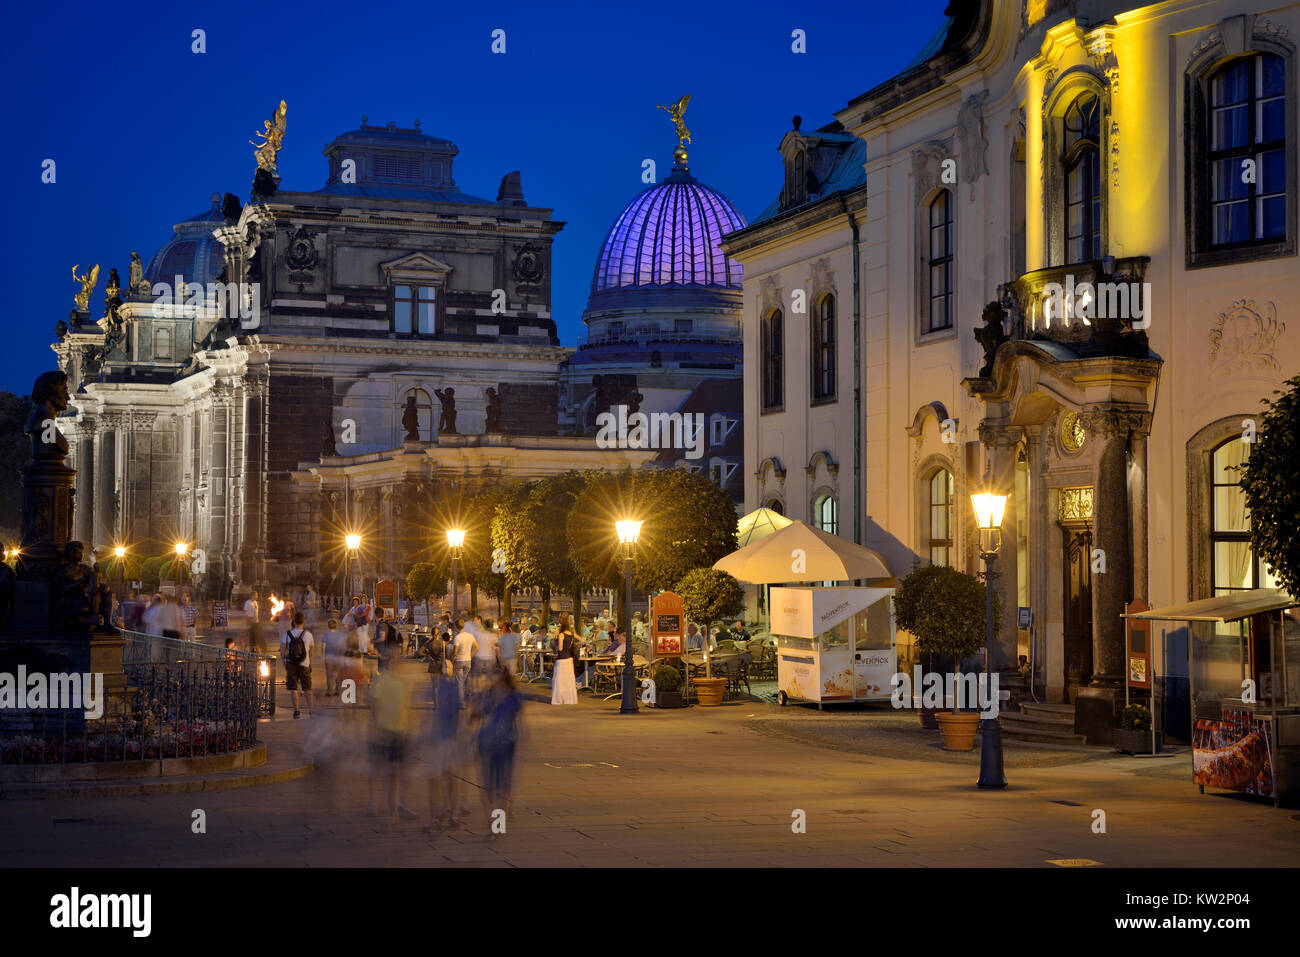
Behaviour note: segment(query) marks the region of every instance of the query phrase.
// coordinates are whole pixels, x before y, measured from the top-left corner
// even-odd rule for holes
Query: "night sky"
[[[381,3],[269,2],[10,5],[1,13],[7,44],[0,66],[5,92],[5,228],[0,239],[7,353],[0,388],[25,393],[38,372],[54,367],[54,325],[72,309],[71,266],[102,266],[91,315],[100,316],[109,266],[127,280],[130,250],[138,249],[145,263],[170,236],[172,224],[207,209],[212,192],[233,192],[246,202],[255,166],[250,140],[281,98],[288,101],[287,134],[278,162],[282,189],[310,191],[323,187],[328,167],[321,150],[335,136],[360,124],[412,126],[458,144],[454,173],[459,189],[494,200],[502,174],[521,169],[525,198],[567,224],[555,240],[553,310],[563,344],[575,345],[597,252],[613,219],[639,190],[642,159],[655,158],[661,180],[670,171],[675,135],[667,114],[654,108],[690,92],[691,170],[752,219],[775,198],[783,183],[777,146],[796,112],[814,130],[850,99],[905,67],[940,26],[945,0],[915,3],[725,4]],[[491,32],[506,29],[507,54],[491,54]],[[806,30],[807,54],[791,53],[791,32]],[[207,53],[191,53],[191,31],[205,29]],[[56,161],[56,183],[41,183],[42,161]]]

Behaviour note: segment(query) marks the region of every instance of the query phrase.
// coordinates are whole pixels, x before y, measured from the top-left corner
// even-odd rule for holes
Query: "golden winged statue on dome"
[[[690,144],[692,138],[683,118],[691,97],[691,94],[685,94],[673,106],[658,105],[658,108],[667,111],[675,124],[680,145]]]
[[[98,264],[94,265],[85,275],[76,274],[80,264],[72,266],[72,278],[81,285],[80,291],[73,296],[77,311],[85,313],[89,311],[89,297],[97,284],[99,269]]]
[[[253,134],[262,138],[262,143],[248,142],[256,147],[255,154],[258,168],[273,174],[276,170],[276,158],[282,144],[286,129],[285,119],[287,110],[286,102],[282,100],[272,119],[264,122],[264,131]]]

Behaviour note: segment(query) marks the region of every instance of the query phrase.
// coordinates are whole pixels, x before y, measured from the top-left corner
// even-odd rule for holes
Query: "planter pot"
[[[727,682],[726,677],[715,677],[713,678],[697,678],[693,680],[699,704],[703,706],[717,706],[721,705]]]
[[[975,737],[980,719],[978,712],[961,712],[941,711],[936,714],[944,749],[956,751],[973,751]]]
[[[1162,746],[1162,736],[1160,732],[1156,732],[1154,752],[1152,746],[1152,735],[1149,730],[1141,731],[1126,729],[1115,729],[1113,733],[1113,745],[1116,751],[1134,754],[1143,754],[1158,753]]]
[[[656,706],[661,709],[666,708],[683,708],[685,705],[681,691],[666,692],[662,691],[656,692]]]

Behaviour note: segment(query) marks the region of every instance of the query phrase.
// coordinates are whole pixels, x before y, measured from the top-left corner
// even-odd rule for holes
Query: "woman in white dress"
[[[578,704],[573,658],[577,648],[577,641],[567,614],[560,613],[558,623],[558,632],[556,640],[556,658],[552,683],[552,705]]]

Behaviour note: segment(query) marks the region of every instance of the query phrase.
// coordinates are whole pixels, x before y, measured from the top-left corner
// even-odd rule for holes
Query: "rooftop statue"
[[[690,144],[691,140],[690,133],[684,121],[683,117],[691,98],[690,94],[685,94],[672,106],[658,105],[658,108],[668,112],[676,127],[676,131],[680,145]]]
[[[285,120],[287,108],[286,102],[282,100],[272,119],[264,122],[264,131],[253,134],[264,140],[261,144],[249,140],[250,145],[256,146],[255,155],[258,168],[272,174],[276,172],[276,161],[278,153],[281,148],[286,129]]]
[[[71,268],[73,279],[81,285],[80,291],[74,295],[74,301],[78,312],[88,312],[89,306],[89,298],[97,283],[99,272],[99,267],[96,263],[88,273],[80,276],[77,275],[78,264]]]

